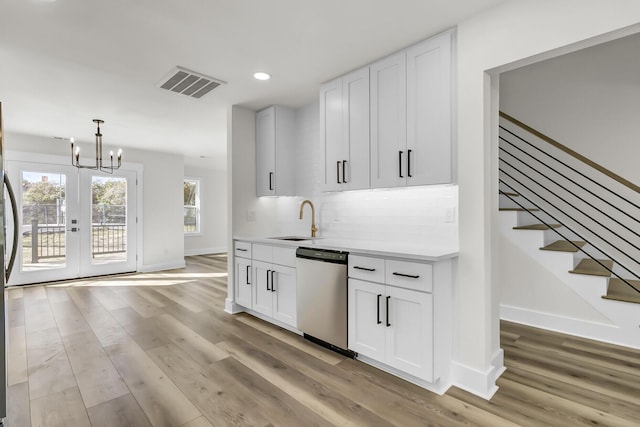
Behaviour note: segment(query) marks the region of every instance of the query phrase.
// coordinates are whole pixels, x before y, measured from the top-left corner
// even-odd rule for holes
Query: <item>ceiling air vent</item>
[[[162,80],[158,85],[162,88],[196,98],[200,98],[225,82],[178,66],[168,74],[166,78]]]

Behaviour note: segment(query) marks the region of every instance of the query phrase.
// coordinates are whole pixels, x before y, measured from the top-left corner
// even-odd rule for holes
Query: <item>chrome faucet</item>
[[[303,209],[305,205],[306,204],[310,205],[312,213],[311,232],[311,238],[316,237],[316,236],[318,229],[315,224],[315,208],[313,203],[309,200],[305,200],[301,203],[300,208],[299,219],[302,220],[303,218]]]

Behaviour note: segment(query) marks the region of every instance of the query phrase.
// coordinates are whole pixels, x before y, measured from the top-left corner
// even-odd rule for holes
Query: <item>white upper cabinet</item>
[[[378,61],[371,65],[370,69],[371,79],[371,101],[370,105],[371,131],[371,187],[394,187],[406,185],[406,60],[406,53],[403,51]]]
[[[280,106],[272,106],[256,113],[256,188],[257,196],[295,196],[295,167],[293,150],[294,138],[294,124],[295,116],[293,110]]]
[[[448,183],[452,181],[452,64],[452,32],[446,32],[379,61],[371,65],[371,187],[390,187]]]
[[[447,32],[411,47],[407,51],[407,185],[452,183],[452,64],[451,33]]]
[[[369,188],[369,82],[369,68],[367,67],[322,85],[320,89],[320,134],[321,142],[324,146],[325,161],[323,189],[329,191]]]

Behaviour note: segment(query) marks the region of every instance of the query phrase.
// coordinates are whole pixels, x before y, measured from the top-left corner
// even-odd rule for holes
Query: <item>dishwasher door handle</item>
[[[382,296],[382,294],[378,294],[377,297],[377,324],[381,324],[382,322],[380,319],[380,299]]]

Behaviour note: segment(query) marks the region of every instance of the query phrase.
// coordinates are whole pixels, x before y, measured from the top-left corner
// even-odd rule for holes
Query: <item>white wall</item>
[[[124,151],[124,162],[143,164],[142,199],[143,254],[142,263],[142,270],[146,271],[184,267],[184,247],[182,201],[183,197],[183,156],[157,152],[128,149]],[[42,138],[17,134],[7,134],[5,140],[7,150],[33,153],[70,156],[70,150],[68,143],[54,140],[50,138]],[[82,152],[92,153],[93,147],[83,145]]]
[[[184,240],[185,255],[193,255],[226,252],[227,248],[227,184],[226,169],[217,168],[207,159],[185,159],[184,170],[184,177],[200,179],[200,233],[189,235],[185,235]]]
[[[605,2],[594,0],[512,0],[462,23],[458,27],[458,113],[457,117],[459,158],[460,250],[458,277],[458,287],[455,292],[456,330],[454,348],[454,357],[456,361],[455,380],[474,393],[487,396],[496,390],[493,384],[495,359],[499,357],[499,282],[497,276],[498,237],[497,216],[497,131],[498,90],[496,74],[500,72],[575,49],[567,46],[635,24],[640,21],[640,3],[629,0],[614,0]]]
[[[637,115],[640,110],[640,85],[638,79],[640,68],[637,53],[640,49],[640,35],[634,35],[503,73],[500,77],[500,108],[525,123],[636,184],[640,183],[640,169],[633,154],[638,153],[637,142],[640,138],[640,122]]]

